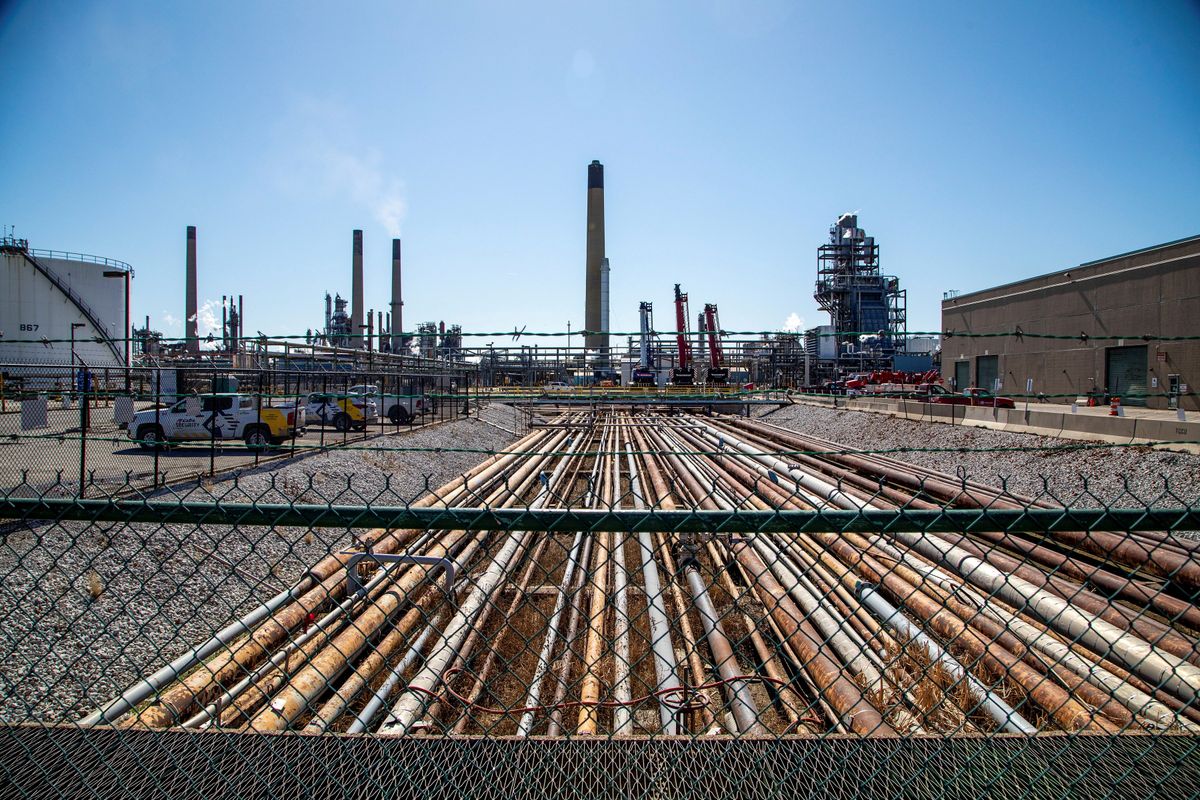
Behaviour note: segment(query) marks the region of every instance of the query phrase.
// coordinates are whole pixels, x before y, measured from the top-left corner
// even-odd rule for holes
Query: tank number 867
[[[27,332],[36,332],[39,328],[39,324],[35,323],[21,323],[19,327],[20,327],[20,331]]]

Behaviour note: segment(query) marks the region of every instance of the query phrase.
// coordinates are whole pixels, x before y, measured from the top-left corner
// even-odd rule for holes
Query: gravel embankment
[[[347,543],[345,531],[181,524],[63,523],[20,528],[0,540],[0,719],[10,722],[34,720],[69,721],[80,717],[296,580],[305,568]],[[502,449],[520,437],[471,419],[416,429],[410,433],[373,439],[355,450],[335,450],[209,482],[194,483],[171,490],[178,496],[201,500],[357,504],[401,505],[457,477],[488,456],[456,449]],[[482,412],[486,421],[521,432],[519,415],[510,408],[493,404]],[[390,448],[429,448],[416,453]]]
[[[1152,504],[1177,506],[1181,503],[1196,503],[1200,494],[1200,456],[1136,447],[1108,447],[1057,451],[1004,451],[991,448],[1073,447],[1087,442],[957,425],[906,420],[880,414],[796,404],[765,416],[762,421],[859,449],[926,448],[966,448],[973,452],[903,452],[887,454],[893,458],[956,475],[960,467],[973,479],[996,485],[1005,484],[1013,491],[1076,506],[1116,505],[1125,507]]]

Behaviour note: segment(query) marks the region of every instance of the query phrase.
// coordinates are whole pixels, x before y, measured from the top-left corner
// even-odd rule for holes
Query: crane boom
[[[709,342],[710,366],[715,369],[722,368],[723,354],[719,336],[719,325],[716,304],[706,304],[704,312],[706,323],[705,327]]]
[[[691,365],[691,346],[688,340],[688,295],[681,292],[680,284],[675,284],[675,300],[677,327],[678,363],[680,369],[688,369]]]
[[[652,302],[644,301],[639,304],[640,328],[640,344],[639,361],[636,367],[632,370],[631,377],[634,385],[643,386],[657,386],[657,373],[654,362],[657,358],[651,353],[650,338],[653,334],[653,327]]]
[[[680,284],[675,284],[676,335],[678,350],[678,364],[675,370],[674,380],[675,384],[689,385],[693,382],[694,372],[692,368],[692,360],[691,345],[688,339],[688,295],[682,292]]]
[[[728,378],[728,371],[723,362],[723,352],[720,340],[720,329],[717,304],[705,304],[704,313],[706,323],[705,326],[708,337],[710,362],[710,368],[708,374],[708,380],[712,383],[724,383]]]

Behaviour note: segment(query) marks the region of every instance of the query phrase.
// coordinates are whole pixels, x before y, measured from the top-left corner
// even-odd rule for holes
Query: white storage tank
[[[133,273],[128,264],[112,259],[81,254],[31,249],[25,240],[6,237],[0,243],[0,334],[0,364],[70,364],[72,359],[71,337],[74,330],[74,353],[77,360],[93,368],[124,367],[128,359],[129,315],[128,296]]]

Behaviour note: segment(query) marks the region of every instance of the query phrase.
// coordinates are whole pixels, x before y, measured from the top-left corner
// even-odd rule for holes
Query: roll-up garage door
[[[1147,378],[1147,346],[1114,347],[1106,349],[1106,391],[1113,396],[1121,396],[1123,404],[1133,406],[1146,406]]]
[[[979,356],[976,360],[976,386],[985,390],[995,392],[999,392],[999,387],[995,384],[999,374],[998,369],[998,356],[991,355],[989,356]]]

